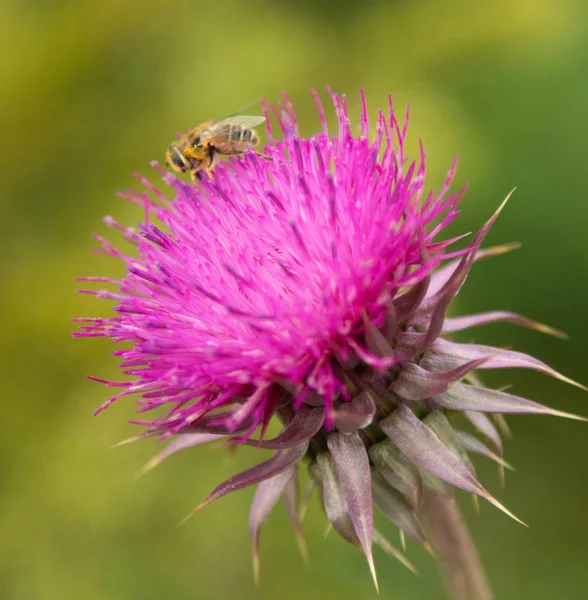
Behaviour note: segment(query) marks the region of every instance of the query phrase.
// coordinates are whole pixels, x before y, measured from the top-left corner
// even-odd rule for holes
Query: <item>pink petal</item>
[[[378,587],[372,553],[372,529],[373,525],[371,480],[368,454],[358,433],[345,434],[341,433],[331,433],[327,439],[327,445],[333,457],[336,471],[356,534],[367,559],[376,588]]]
[[[374,503],[395,525],[409,536],[422,544],[426,543],[425,535],[419,522],[415,512],[401,493],[390,486],[383,477],[377,470],[372,469],[372,488]]]
[[[381,427],[384,432],[412,461],[422,468],[452,485],[479,496],[485,499],[515,520],[522,523],[519,519],[489,494],[456,456],[443,444],[439,438],[429,427],[419,420],[409,408],[401,404],[388,418],[381,422]]]
[[[532,369],[551,376],[562,381],[588,391],[588,389],[580,384],[556,371],[541,361],[529,355],[523,353],[505,349],[501,350],[494,347],[475,344],[461,344],[442,339],[437,339],[426,354],[423,364],[434,369],[453,369],[467,361],[486,359],[476,368],[489,369],[514,368],[523,368]]]
[[[558,337],[563,339],[567,339],[567,335],[560,331],[516,313],[507,311],[490,311],[490,312],[474,314],[460,317],[449,318],[445,319],[443,326],[442,333],[447,333],[459,331],[480,325],[495,323],[505,322],[517,324],[533,329],[537,331]]]
[[[563,417],[576,420],[587,421],[584,417],[552,409],[527,399],[496,390],[458,383],[449,390],[436,396],[433,400],[439,405],[452,410],[464,410],[493,413],[540,414]]]
[[[295,447],[277,451],[272,458],[251,468],[239,473],[222,483],[210,493],[208,497],[188,515],[181,521],[184,522],[200,509],[228,494],[271,478],[287,469],[296,463],[304,457],[308,448],[308,441]]]
[[[390,439],[386,439],[373,445],[369,449],[369,455],[372,462],[379,472],[389,485],[403,494],[413,508],[419,507],[421,501],[422,479],[417,467]]]
[[[256,491],[250,511],[249,522],[249,526],[252,545],[254,568],[254,578],[257,583],[259,580],[259,539],[262,525],[272,509],[284,492],[288,483],[292,478],[296,470],[296,464],[291,466],[274,476],[260,483]]]
[[[217,440],[223,439],[227,436],[203,433],[189,435],[183,435],[173,438],[162,451],[155,456],[137,472],[137,477],[144,475],[158,465],[164,460],[173,454],[192,447]]]
[[[471,371],[480,367],[488,358],[479,358],[461,365],[455,368],[442,371],[428,371],[414,363],[410,363],[404,366],[397,380],[390,385],[391,390],[403,399],[413,401],[426,399],[439,393],[446,390],[464,377]]]
[[[460,264],[461,260],[455,260],[436,270],[433,274],[429,287],[427,291],[426,298],[430,298],[436,295],[450,279]],[[488,257],[497,256],[511,251],[520,248],[520,243],[515,242],[477,250],[474,261],[477,261]]]
[[[296,411],[292,419],[275,438],[267,440],[258,440],[250,439],[245,441],[244,444],[255,446],[265,449],[271,449],[280,450],[290,448],[298,445],[307,441],[318,432],[324,423],[325,413],[324,408],[312,408],[307,406],[303,406]]]
[[[337,430],[343,433],[351,433],[359,429],[363,429],[371,424],[376,412],[376,406],[371,392],[367,391],[363,391],[348,402],[342,403],[339,408],[333,411],[333,422]]]

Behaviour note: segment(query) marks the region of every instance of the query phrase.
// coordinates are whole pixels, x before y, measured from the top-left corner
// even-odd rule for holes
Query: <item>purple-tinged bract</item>
[[[125,347],[114,352],[131,381],[105,384],[121,388],[100,410],[121,396],[137,395],[141,413],[159,409],[142,436],[178,434],[157,461],[176,451],[220,437],[275,451],[268,460],[220,485],[203,504],[248,485],[259,484],[249,523],[256,554],[261,524],[278,499],[284,496],[296,533],[300,536],[296,465],[305,458],[331,524],[342,537],[363,549],[372,567],[372,537],[388,551],[394,550],[372,527],[372,501],[410,537],[427,544],[417,514],[423,485],[441,486],[448,483],[478,495],[506,511],[478,482],[467,452],[483,453],[505,466],[495,413],[537,413],[565,415],[523,398],[483,387],[473,369],[516,367],[530,368],[567,380],[541,361],[514,351],[450,342],[447,333],[486,323],[508,321],[550,332],[549,328],[515,314],[501,311],[446,319],[448,308],[476,259],[505,252],[510,246],[479,250],[499,210],[463,250],[453,250],[454,239],[441,238],[444,227],[456,217],[460,194],[447,194],[455,171],[452,167],[439,194],[425,192],[425,152],[413,163],[405,154],[406,121],[399,123],[390,104],[370,125],[364,95],[359,128],[350,123],[345,98],[331,93],[338,121],[337,134],[330,133],[317,95],[321,132],[302,139],[290,102],[266,109],[269,141],[262,156],[252,152],[216,167],[213,179],[204,177],[196,187],[165,173],[164,181],[173,191],[171,202],[146,180],[140,179],[152,194],[129,192],[124,197],[146,208],[146,220],[137,230],[123,228],[109,217],[105,222],[123,231],[136,250],[125,256],[100,237],[105,252],[123,260],[128,272],[119,282],[97,277],[85,280],[113,283],[118,291],[84,291],[115,301],[116,317],[81,320],[79,336],[111,338]],[[456,430],[449,414],[459,410],[493,446],[493,451],[472,435]],[[280,435],[264,440],[265,429],[274,416],[284,424]],[[282,133],[275,138],[269,125],[271,111]]]

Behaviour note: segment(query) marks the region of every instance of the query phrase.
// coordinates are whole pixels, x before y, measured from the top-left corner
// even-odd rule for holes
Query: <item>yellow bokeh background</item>
[[[2,134],[2,333],[3,433],[0,439],[0,598],[10,600],[289,599],[376,598],[363,555],[331,533],[324,539],[325,522],[315,498],[304,523],[311,561],[302,563],[282,507],[276,507],[262,533],[260,587],[252,582],[247,520],[251,489],[226,497],[178,528],[178,522],[219,482],[262,456],[246,448],[233,459],[220,448],[201,448],[176,456],[138,481],[132,476],[159,449],[155,440],[112,449],[114,443],[137,432],[132,401],[121,401],[96,418],[91,415],[109,392],[83,376],[116,377],[116,363],[107,340],[72,340],[72,317],[109,315],[110,305],[74,293],[76,276],[121,274],[121,266],[92,252],[92,230],[117,239],[100,221],[105,214],[134,226],[142,219],[141,210],[116,197],[115,192],[135,185],[134,171],[159,180],[148,161],[161,158],[174,133],[205,120],[221,118],[260,96],[276,101],[285,89],[295,104],[302,131],[310,134],[319,124],[308,89],[326,84],[347,95],[352,114],[359,114],[359,87],[364,87],[373,115],[391,91],[398,111],[411,104],[410,148],[425,140],[430,185],[437,187],[455,155],[461,157],[455,187],[470,183],[453,234],[479,227],[513,186],[519,188],[488,238],[490,243],[521,242],[521,251],[478,264],[458,300],[459,311],[515,310],[570,333],[566,342],[514,327],[479,328],[465,339],[522,349],[587,385],[588,293],[588,202],[586,196],[588,85],[588,5],[582,0],[224,0],[129,1],[5,0],[0,9],[0,130]],[[466,496],[459,496],[500,600],[586,599],[588,468],[585,424],[542,417],[512,417],[506,457],[517,469],[501,490],[494,468],[479,461],[479,473],[486,486],[531,527],[525,529],[484,504],[478,517]],[[382,597],[412,600],[445,598],[432,558],[409,542],[408,553],[421,572],[418,578],[376,550]],[[588,395],[538,374],[506,371],[487,376],[492,385],[512,384],[514,392],[562,410],[588,415]]]

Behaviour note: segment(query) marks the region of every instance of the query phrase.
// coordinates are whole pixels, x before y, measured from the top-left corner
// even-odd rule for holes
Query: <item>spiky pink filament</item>
[[[164,178],[176,197],[172,203],[146,181],[140,179],[161,203],[150,201],[144,193],[128,192],[122,196],[143,207],[150,217],[137,230],[119,226],[111,217],[105,221],[120,230],[137,249],[136,257],[126,256],[97,235],[106,253],[125,261],[128,273],[118,282],[118,291],[85,291],[117,302],[115,318],[92,320],[81,326],[77,336],[104,336],[131,346],[118,352],[124,371],[136,379],[102,407],[123,395],[141,394],[141,412],[162,407],[167,411],[149,424],[175,432],[195,425],[213,411],[227,408],[221,420],[229,431],[246,430],[246,436],[269,418],[281,385],[297,391],[299,407],[309,391],[319,396],[326,408],[326,426],[331,426],[333,400],[346,393],[334,367],[337,357],[353,356],[381,371],[395,363],[395,356],[379,356],[366,344],[366,323],[382,327],[391,301],[399,292],[427,278],[443,259],[457,255],[445,252],[449,242],[433,240],[457,214],[458,194],[446,196],[456,165],[450,170],[441,193],[424,196],[425,156],[422,146],[419,162],[409,162],[403,150],[407,123],[399,124],[390,104],[388,114],[378,113],[375,140],[370,141],[366,101],[362,94],[361,134],[353,135],[345,99],[330,91],[338,119],[338,135],[330,135],[322,107],[315,92],[322,130],[309,139],[300,138],[294,111],[286,95],[280,110],[270,105],[284,137],[276,140],[268,125],[269,144],[263,151],[271,160],[249,153],[244,158],[216,168],[214,177],[195,187],[166,174]]]

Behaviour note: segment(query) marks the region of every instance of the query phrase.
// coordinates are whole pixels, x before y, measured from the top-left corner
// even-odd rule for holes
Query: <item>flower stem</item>
[[[452,600],[493,600],[493,595],[487,580],[481,561],[453,496],[444,495],[425,486],[423,502],[420,512],[420,516],[440,567],[443,573],[449,595]]]

